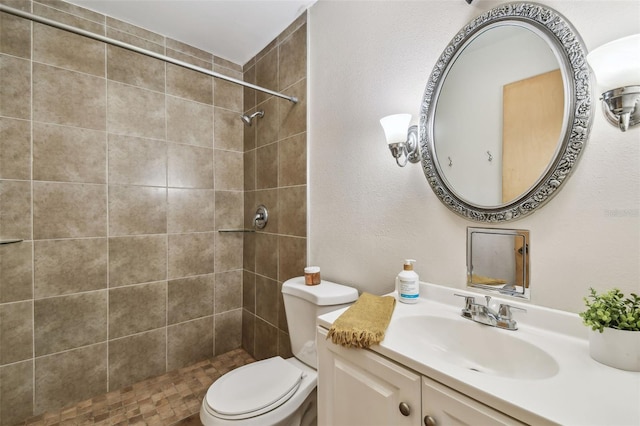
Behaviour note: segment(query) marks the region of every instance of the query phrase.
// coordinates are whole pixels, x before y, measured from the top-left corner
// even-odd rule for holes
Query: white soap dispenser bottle
[[[403,270],[396,276],[396,287],[400,302],[407,303],[416,303],[419,297],[419,276],[413,269],[413,264],[416,261],[412,259],[405,259]]]

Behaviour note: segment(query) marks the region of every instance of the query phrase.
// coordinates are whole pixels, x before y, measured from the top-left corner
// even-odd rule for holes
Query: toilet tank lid
[[[287,280],[283,284],[282,293],[292,295],[306,300],[319,306],[323,306],[336,305],[354,302],[358,297],[358,292],[355,288],[324,280],[318,285],[305,285],[305,278],[302,276]]]

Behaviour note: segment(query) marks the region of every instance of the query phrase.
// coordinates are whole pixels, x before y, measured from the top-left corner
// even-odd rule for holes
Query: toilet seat
[[[206,405],[212,415],[222,419],[237,420],[254,417],[275,409],[291,398],[297,391],[304,376],[304,372],[279,356],[243,366],[227,373],[219,379],[208,389],[205,399]]]

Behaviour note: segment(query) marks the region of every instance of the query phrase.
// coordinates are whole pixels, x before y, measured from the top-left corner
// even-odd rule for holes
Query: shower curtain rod
[[[249,83],[221,74],[163,55],[126,43],[65,24],[52,20],[0,4],[0,11],[36,22],[60,29],[132,51],[186,68],[239,85],[273,95],[288,100],[294,104],[298,102],[297,97],[289,96]]]

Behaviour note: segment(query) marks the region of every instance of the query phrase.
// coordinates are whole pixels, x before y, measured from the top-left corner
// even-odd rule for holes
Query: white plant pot
[[[589,340],[590,356],[595,360],[603,364],[620,369],[630,371],[640,372],[640,331],[628,331],[609,328],[605,328],[603,332],[589,330]]]

